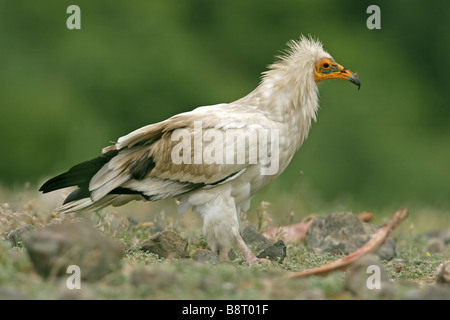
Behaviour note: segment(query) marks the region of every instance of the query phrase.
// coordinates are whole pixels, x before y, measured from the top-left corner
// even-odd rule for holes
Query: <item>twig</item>
[[[325,265],[315,268],[299,272],[291,273],[286,277],[289,278],[299,277],[313,275],[325,275],[331,272],[348,268],[350,266],[363,256],[367,254],[375,251],[382,246],[391,233],[408,215],[407,209],[402,208],[397,211],[385,225],[377,231],[374,235],[364,246],[342,258]]]

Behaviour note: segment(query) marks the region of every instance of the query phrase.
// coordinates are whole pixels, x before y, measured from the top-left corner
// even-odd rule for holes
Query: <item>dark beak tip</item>
[[[352,74],[348,79],[350,82],[358,86],[358,91],[360,90],[361,84],[360,80],[359,79],[357,74]]]

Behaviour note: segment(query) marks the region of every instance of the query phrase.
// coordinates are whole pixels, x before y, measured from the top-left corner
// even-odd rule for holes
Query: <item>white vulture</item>
[[[350,81],[360,87],[359,76],[337,63],[324,49],[318,40],[302,36],[299,40],[288,42],[289,49],[263,73],[259,86],[246,96],[233,102],[201,107],[174,116],[164,121],[142,127],[118,139],[116,144],[104,148],[101,156],[76,165],[67,171],[45,182],[39,190],[45,193],[70,186],[78,186],[57,210],[64,213],[98,210],[109,205],[118,206],[133,200],[145,200],[154,201],[171,197],[178,199],[180,214],[191,208],[203,219],[203,233],[211,249],[218,252],[222,260],[228,260],[228,252],[234,245],[240,250],[248,264],[260,261],[245,244],[240,234],[239,212],[249,210],[251,196],[283,172],[306,137],[318,110],[318,82],[328,79],[341,79]]]

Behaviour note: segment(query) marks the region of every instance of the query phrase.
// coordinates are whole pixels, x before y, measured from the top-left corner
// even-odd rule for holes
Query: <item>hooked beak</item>
[[[348,81],[358,86],[358,91],[360,88],[361,84],[357,73],[352,73],[350,70],[343,67],[342,71],[340,71],[341,75],[337,77]]]
[[[357,85],[358,87],[358,91],[361,87],[361,81],[359,81],[358,75],[355,71],[355,73],[352,73],[350,70],[346,69],[345,72],[347,74],[345,74],[343,79],[351,82],[352,83]],[[344,71],[341,71],[341,73],[344,72]]]

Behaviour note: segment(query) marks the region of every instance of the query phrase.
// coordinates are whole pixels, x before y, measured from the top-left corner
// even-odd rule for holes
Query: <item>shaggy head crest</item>
[[[324,58],[332,59],[331,55],[324,50],[321,42],[317,39],[312,38],[311,36],[307,37],[302,35],[299,40],[292,40],[287,43],[288,47],[281,55],[277,56],[279,60],[269,66],[269,70],[264,74],[270,73],[270,70],[279,70],[299,72],[299,71],[306,70],[312,74],[312,67],[319,61]]]

